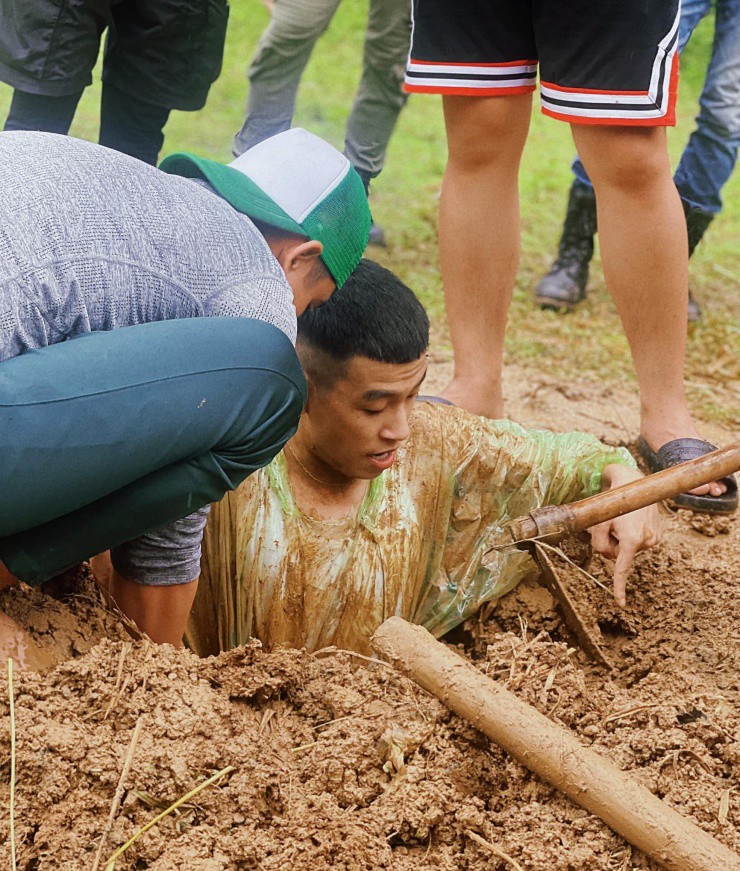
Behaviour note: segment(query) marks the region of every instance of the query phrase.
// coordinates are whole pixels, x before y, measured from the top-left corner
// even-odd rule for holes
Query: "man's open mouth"
[[[369,455],[371,461],[377,466],[381,468],[387,468],[391,466],[395,460],[396,450],[392,450],[390,451],[380,452]]]

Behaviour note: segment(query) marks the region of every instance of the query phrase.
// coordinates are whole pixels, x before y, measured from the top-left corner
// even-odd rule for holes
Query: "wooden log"
[[[398,617],[391,617],[380,626],[370,642],[374,650],[543,779],[557,788],[579,805],[599,817],[612,829],[663,867],[676,871],[740,871],[740,857],[713,837],[669,807],[644,787],[605,758],[580,744],[576,737],[484,675],[421,627],[409,623]]]

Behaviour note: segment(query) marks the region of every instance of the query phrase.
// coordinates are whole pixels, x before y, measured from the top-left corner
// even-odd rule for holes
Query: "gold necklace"
[[[314,481],[324,486],[335,487],[340,487],[345,485],[332,482],[328,482],[317,477],[311,473],[301,461],[292,447],[287,443],[285,449],[292,456],[306,475]]]

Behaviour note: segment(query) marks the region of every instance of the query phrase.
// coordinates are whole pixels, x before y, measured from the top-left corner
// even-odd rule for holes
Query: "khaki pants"
[[[248,72],[250,88],[244,125],[234,139],[233,154],[239,155],[263,139],[290,128],[294,111],[296,95],[301,76],[317,40],[325,32],[341,0],[277,0],[271,22],[263,34]],[[351,111],[345,138],[345,154],[366,181],[378,175],[382,168],[388,143],[406,96],[401,89],[410,41],[410,0],[371,0],[365,41],[363,75]]]

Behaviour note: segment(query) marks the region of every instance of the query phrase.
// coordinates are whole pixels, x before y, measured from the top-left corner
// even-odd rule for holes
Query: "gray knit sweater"
[[[238,213],[205,184],[172,176],[120,153],[68,137],[32,132],[0,132],[0,361],[89,331],[113,329],[150,321],[201,316],[238,316],[271,322],[295,342],[296,320],[291,287],[261,234],[247,217]],[[198,573],[202,531],[207,511],[202,511],[117,550],[113,562],[124,576],[150,583],[171,584],[192,580]]]

